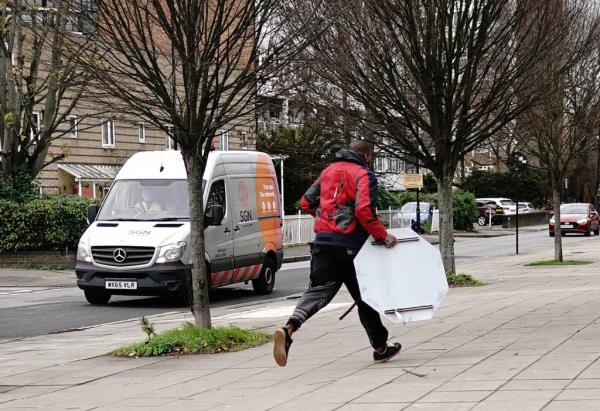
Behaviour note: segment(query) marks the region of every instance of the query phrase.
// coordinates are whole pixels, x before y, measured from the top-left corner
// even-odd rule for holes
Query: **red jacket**
[[[370,233],[377,240],[386,239],[387,231],[375,213],[375,207],[377,195],[377,181],[373,172],[355,152],[348,150],[341,150],[336,155],[337,161],[323,170],[319,177],[306,192],[300,202],[301,208],[316,217],[314,228],[316,233],[315,244],[340,246],[359,250]]]

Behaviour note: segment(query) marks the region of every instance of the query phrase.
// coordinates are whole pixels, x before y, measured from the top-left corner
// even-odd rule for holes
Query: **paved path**
[[[342,321],[336,319],[350,303],[347,293],[340,293],[329,308],[312,319],[295,337],[287,367],[279,368],[273,364],[270,344],[237,353],[147,359],[119,359],[101,355],[120,344],[141,340],[143,336],[135,320],[93,327],[80,331],[0,343],[0,409],[201,410],[207,409],[256,410],[270,409],[293,410],[470,410],[589,410],[600,409],[600,261],[600,237],[566,241],[566,257],[592,259],[595,264],[573,267],[523,267],[531,259],[552,258],[552,249],[540,249],[526,255],[476,258],[459,260],[459,270],[470,272],[489,284],[478,288],[452,289],[433,321],[389,327],[394,340],[401,341],[405,347],[402,354],[388,363],[376,366],[371,363],[371,351],[355,312]],[[294,301],[280,300],[257,305],[220,308],[212,312],[216,324],[236,324],[270,332],[284,322]],[[186,314],[175,312],[152,317],[159,329],[170,328],[190,317]]]

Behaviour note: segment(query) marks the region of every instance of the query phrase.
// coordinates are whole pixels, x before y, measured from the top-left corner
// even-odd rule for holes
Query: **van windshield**
[[[186,180],[116,180],[111,188],[105,200],[98,216],[98,220],[106,221],[117,220],[140,220],[144,221],[189,219],[188,189]]]

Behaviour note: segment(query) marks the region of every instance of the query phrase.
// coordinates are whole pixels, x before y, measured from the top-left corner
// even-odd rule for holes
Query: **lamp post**
[[[596,176],[596,188],[595,193],[596,199],[595,197],[596,207],[598,209],[600,209],[600,192],[599,194],[600,186],[600,135],[598,135],[597,137],[596,135],[597,143],[597,155]]]
[[[521,172],[527,169],[527,160],[526,156],[518,152],[514,152],[509,160],[508,164],[511,170],[516,173],[516,220],[515,224],[516,230],[515,236],[516,240],[516,254],[519,255],[519,199],[520,195],[519,190],[519,176]]]
[[[420,190],[421,189],[417,188],[416,193],[416,232],[421,235],[421,224],[420,197]],[[416,173],[420,175],[420,167],[418,158],[417,157],[416,168]]]

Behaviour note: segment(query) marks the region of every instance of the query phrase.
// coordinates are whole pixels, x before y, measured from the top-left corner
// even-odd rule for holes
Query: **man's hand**
[[[390,248],[397,244],[397,238],[393,235],[388,232],[386,238],[384,239],[384,243],[386,247],[386,248]]]

